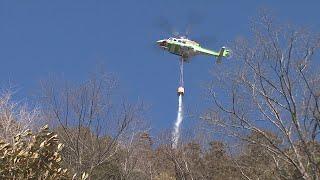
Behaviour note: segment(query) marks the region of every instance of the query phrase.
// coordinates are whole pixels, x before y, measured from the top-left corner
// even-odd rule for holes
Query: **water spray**
[[[172,148],[176,149],[178,145],[180,134],[180,124],[182,123],[183,117],[183,100],[182,102],[183,97],[181,93],[179,96],[179,103],[177,117],[174,127],[174,129],[172,135],[172,139],[173,145],[172,143]]]

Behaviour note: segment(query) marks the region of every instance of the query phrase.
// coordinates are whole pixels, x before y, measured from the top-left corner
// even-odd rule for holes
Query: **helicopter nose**
[[[157,43],[159,45],[164,41],[162,40],[158,40]]]
[[[167,46],[166,45],[166,41],[164,40],[161,40],[157,41],[157,44],[161,47]]]

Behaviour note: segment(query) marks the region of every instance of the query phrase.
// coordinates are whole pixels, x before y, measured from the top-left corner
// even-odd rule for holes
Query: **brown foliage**
[[[8,143],[2,140],[0,142],[0,175],[1,179],[71,179],[69,172],[61,167],[61,152],[63,145],[59,143],[58,138],[56,134],[49,131],[47,126],[44,126],[36,135],[32,135],[31,131],[25,131],[21,134],[17,134],[14,138],[14,144]]]

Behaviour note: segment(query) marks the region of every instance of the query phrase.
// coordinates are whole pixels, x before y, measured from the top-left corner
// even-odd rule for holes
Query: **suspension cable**
[[[184,87],[184,82],[183,75],[184,77],[183,73],[184,69],[183,71],[184,58],[182,57],[181,56],[180,63],[180,82],[179,82],[181,87]]]

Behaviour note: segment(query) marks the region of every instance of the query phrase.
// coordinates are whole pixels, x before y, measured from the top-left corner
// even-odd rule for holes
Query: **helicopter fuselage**
[[[192,57],[199,54],[208,55],[216,57],[220,59],[221,57],[225,57],[229,56],[229,50],[226,50],[223,46],[219,52],[217,52],[207,49],[201,47],[199,43],[196,42],[183,37],[180,38],[170,38],[157,41],[157,44],[162,48],[173,54],[180,56],[186,61]]]
[[[198,54],[195,48],[195,46],[199,46],[200,48],[199,44],[193,41],[187,39],[181,38],[168,38],[170,39],[166,39],[158,41],[157,42],[161,48],[162,48],[173,54],[180,56],[184,59],[186,60]]]

